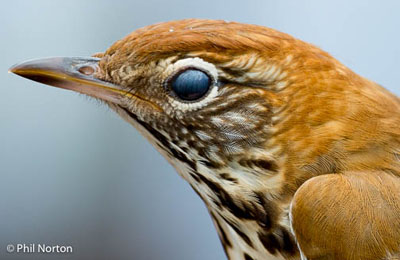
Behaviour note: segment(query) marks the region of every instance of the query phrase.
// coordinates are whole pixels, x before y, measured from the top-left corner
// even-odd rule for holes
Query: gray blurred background
[[[0,259],[225,259],[224,253],[205,207],[199,198],[166,161],[130,126],[105,107],[86,97],[72,92],[41,85],[7,73],[7,69],[13,64],[27,59],[50,56],[86,56],[104,50],[114,42],[137,28],[157,22],[186,18],[212,18],[264,25],[280,30],[321,47],[358,73],[380,83],[393,92],[400,94],[399,60],[400,56],[399,17],[400,5],[399,1],[296,1],[224,1],[208,0],[198,1],[176,0],[117,1],[93,0],[56,1],[52,0],[18,1],[2,1],[0,13],[0,178]],[[65,255],[11,254],[6,252],[6,244],[43,243],[73,246],[74,253]]]

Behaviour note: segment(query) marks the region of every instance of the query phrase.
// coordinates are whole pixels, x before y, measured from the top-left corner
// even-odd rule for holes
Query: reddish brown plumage
[[[400,186],[397,176],[380,171],[364,171],[360,172],[348,171],[341,174],[327,175],[314,178],[302,185],[296,194],[293,206],[294,218],[293,223],[300,246],[309,259],[346,259],[350,260],[363,259],[367,260],[380,259],[398,259],[400,243],[400,220],[399,216],[400,208],[399,194]]]
[[[260,26],[214,20],[207,20],[190,19],[186,20],[174,21],[152,25],[139,29],[113,44],[104,54],[106,56],[112,56],[112,59],[105,59],[101,63],[109,72],[118,69],[125,63],[130,61],[133,63],[145,63],[177,55],[185,55],[189,53],[195,53],[201,55],[209,55],[207,59],[220,63],[230,61],[237,56],[254,52],[267,57],[272,61],[279,62],[289,54],[296,55],[298,59],[308,59],[309,54],[319,58],[316,66],[329,66],[329,55],[321,50],[281,32],[268,28]],[[327,63],[322,65],[322,58],[326,58]],[[312,60],[310,60],[308,66],[312,65]]]

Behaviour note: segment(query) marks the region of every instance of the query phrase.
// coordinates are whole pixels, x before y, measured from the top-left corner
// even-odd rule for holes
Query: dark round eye
[[[188,69],[184,71],[173,77],[171,83],[171,87],[174,92],[180,99],[190,101],[196,100],[202,97],[207,93],[209,89],[211,84],[211,80],[209,76],[204,72],[200,70],[194,69]]]

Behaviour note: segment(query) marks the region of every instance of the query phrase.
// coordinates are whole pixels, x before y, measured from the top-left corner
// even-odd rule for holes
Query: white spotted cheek
[[[171,95],[168,96],[168,102],[174,110],[178,110],[182,112],[188,112],[200,109],[210,103],[219,93],[217,83],[218,85],[218,72],[214,64],[207,62],[200,58],[196,57],[194,58],[188,58],[179,60],[174,63],[169,65],[164,72],[164,76],[167,80],[171,78],[178,73],[188,68],[198,69],[207,73],[211,78],[211,85],[209,90],[205,97],[201,98],[198,100],[187,102],[182,101]]]

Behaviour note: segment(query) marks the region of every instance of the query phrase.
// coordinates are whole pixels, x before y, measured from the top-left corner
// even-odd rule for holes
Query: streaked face
[[[232,33],[229,27],[241,31],[240,25],[221,22],[214,24],[199,24],[195,21],[190,21],[185,25],[167,24],[151,26],[137,31],[116,43],[99,58],[63,58],[35,61],[15,66],[11,71],[34,80],[83,93],[104,101],[138,129],[167,156],[174,159],[178,153],[184,153],[187,161],[196,162],[200,161],[218,168],[234,157],[242,155],[247,148],[262,149],[271,131],[271,123],[272,111],[280,101],[274,93],[274,88],[283,87],[286,74],[281,61],[276,57],[279,49],[273,43],[270,48],[275,54],[269,63],[263,63],[266,53],[259,53],[256,48],[259,40],[252,35],[247,36],[254,41],[247,46],[233,45],[228,33]],[[260,34],[261,40],[268,37]],[[240,50],[248,47],[246,53]],[[212,32],[218,31],[218,36]],[[270,64],[267,69],[264,64]]]

